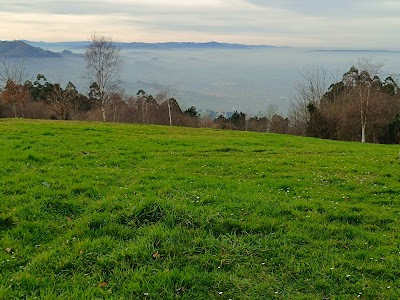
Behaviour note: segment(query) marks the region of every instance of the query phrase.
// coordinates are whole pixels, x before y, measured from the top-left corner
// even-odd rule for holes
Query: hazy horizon
[[[236,42],[224,41],[213,40],[199,41],[192,40],[178,41],[172,40],[160,41],[148,42],[137,40],[134,41],[130,40],[114,40],[112,36],[106,35],[105,36],[112,39],[115,43],[130,44],[134,43],[141,44],[159,44],[182,43],[180,44],[188,43],[199,44],[216,43],[223,44],[240,45],[252,47],[263,47],[284,48],[306,50],[312,50],[319,51],[317,50],[328,51],[330,50],[335,51],[341,50],[346,51],[387,51],[400,52],[400,48],[368,47],[364,48],[355,46],[352,47],[348,46],[334,46],[330,47],[328,46],[322,47],[300,46],[279,45],[267,44],[252,44]],[[32,45],[36,47],[42,47],[44,50],[57,51],[63,50],[63,48],[58,47],[54,47],[58,44],[62,47],[62,44],[69,43],[90,43],[90,37],[85,40],[66,40],[62,41],[60,40],[56,41],[40,40],[32,40],[24,38],[22,39],[12,40],[0,39],[0,41],[22,41],[27,42]],[[42,44],[48,44],[49,47],[45,47],[44,49],[42,45],[34,45],[37,44]]]
[[[360,57],[368,57],[373,60],[384,64],[382,71],[382,77],[394,74],[400,74],[400,52],[369,51],[365,52],[317,52],[312,51],[302,48],[275,48],[234,49],[127,49],[121,51],[124,65],[121,75],[122,87],[127,95],[136,95],[137,90],[142,89],[153,95],[157,93],[154,86],[158,84],[170,86],[173,90],[173,95],[184,109],[193,106],[204,111],[208,109],[218,112],[231,112],[235,110],[242,111],[251,115],[255,115],[266,110],[269,103],[277,106],[280,114],[287,115],[291,101],[296,93],[294,82],[300,79],[300,71],[306,67],[317,67],[324,66],[332,75],[332,83],[340,78],[356,61]],[[88,84],[82,76],[84,72],[84,62],[82,57],[74,56],[61,59],[31,59],[27,61],[31,77],[41,72],[52,82],[59,82],[65,84],[70,80],[85,94]],[[66,50],[76,51],[72,48]]]
[[[272,1],[268,0],[116,0],[88,0],[84,1],[70,0],[59,2],[48,0],[39,0],[35,1],[17,0],[12,1],[0,0],[1,9],[0,16],[0,38],[8,40],[19,40],[23,38],[34,41],[73,41],[88,40],[93,33],[109,35],[120,41],[166,42],[172,39],[177,42],[190,41],[202,42],[213,41],[247,44],[316,48],[400,49],[400,44],[396,38],[399,25],[400,2],[389,0],[378,1],[370,0],[339,1],[295,0]]]

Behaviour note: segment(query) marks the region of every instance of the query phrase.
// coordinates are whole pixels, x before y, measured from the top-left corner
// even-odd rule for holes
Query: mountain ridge
[[[43,48],[33,46],[23,41],[0,41],[0,57],[15,58],[62,58],[61,54],[56,53],[51,51],[42,49]]]
[[[37,58],[62,57],[66,54],[73,54],[82,53],[90,43],[89,41],[48,42],[44,41],[34,41],[24,40],[4,41],[0,41],[0,56],[6,56],[11,58],[20,57]],[[252,45],[236,43],[224,43],[213,41],[208,42],[157,42],[153,43],[141,42],[114,42],[121,50],[163,50],[192,49],[219,49],[223,50],[246,49],[287,49],[292,47],[285,46],[263,45]],[[388,53],[398,53],[400,50],[376,49],[321,49],[315,48],[308,50],[312,52],[331,52],[356,53],[360,52],[371,53],[377,53],[381,52]]]
[[[208,42],[159,42],[155,43],[137,42],[114,42],[117,46],[123,49],[243,49],[266,48],[277,48],[277,46],[269,45],[251,45],[235,43],[223,43],[212,41]],[[85,49],[90,42],[88,41],[56,42],[47,42],[41,41],[37,42],[33,41],[24,40],[22,41],[32,46],[46,48],[64,48],[69,50],[74,49]]]

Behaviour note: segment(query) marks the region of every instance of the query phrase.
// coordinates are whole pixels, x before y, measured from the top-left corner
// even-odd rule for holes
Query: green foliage
[[[368,145],[269,134],[141,125],[15,120],[0,120],[0,238],[0,299],[201,299],[398,299],[400,282],[399,205],[400,160],[398,146]]]
[[[185,111],[184,113],[189,116],[193,117],[197,119],[200,118],[200,114],[197,111],[196,107],[192,106],[186,110]]]
[[[33,101],[46,101],[48,98],[53,89],[53,84],[47,81],[46,77],[42,74],[38,74],[35,81],[32,83],[28,81],[26,84],[30,91],[31,96]]]
[[[229,118],[225,118],[225,117],[221,115],[217,118],[213,121],[218,127],[220,129],[246,130],[246,115],[242,112],[234,111],[230,117]]]

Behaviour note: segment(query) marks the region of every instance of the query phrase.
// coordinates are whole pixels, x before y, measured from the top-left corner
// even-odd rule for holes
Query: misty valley
[[[174,91],[174,96],[184,109],[194,105],[199,111],[212,110],[218,112],[225,112],[242,111],[252,116],[265,111],[269,104],[276,105],[280,114],[286,115],[290,107],[290,102],[296,92],[294,82],[300,78],[299,71],[306,67],[315,66],[324,66],[332,75],[332,82],[340,78],[359,57],[367,57],[382,62],[384,75],[400,73],[400,52],[392,51],[317,51],[310,49],[278,47],[262,47],[264,48],[235,49],[195,49],[191,48],[175,49],[168,48],[164,49],[122,49],[123,65],[121,77],[121,86],[128,95],[136,95],[137,91],[142,89],[151,94],[157,93],[153,87],[157,84],[169,85]],[[33,79],[38,73],[44,74],[50,82],[60,82],[63,86],[69,81],[73,82],[82,93],[88,90],[89,84],[83,76],[85,65],[83,57],[84,48],[78,48],[74,45],[63,44],[64,49],[59,45],[47,44],[47,49],[54,51],[68,50],[72,52],[64,52],[60,58],[29,58],[25,59],[30,74]]]

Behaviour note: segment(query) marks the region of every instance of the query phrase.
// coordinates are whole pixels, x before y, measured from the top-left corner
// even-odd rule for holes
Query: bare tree
[[[26,81],[28,77],[28,73],[26,69],[25,62],[22,60],[10,62],[5,58],[0,58],[0,82],[4,87],[8,81],[11,80],[16,84],[22,84]]]
[[[306,134],[306,129],[309,118],[308,105],[311,104],[318,108],[321,99],[328,87],[328,71],[323,66],[315,67],[308,66],[299,71],[300,79],[294,82],[297,92],[291,104],[290,117],[294,133],[302,135]]]
[[[60,116],[62,120],[66,120],[70,112],[73,108],[79,96],[79,94],[76,89],[74,85],[69,81],[65,89],[61,88],[60,84],[57,83],[52,86],[52,89],[47,100],[49,104],[50,109]]]
[[[273,117],[278,114],[278,108],[276,104],[269,103],[271,104],[268,104],[265,110],[265,111],[266,131],[268,132],[270,131]]]
[[[155,97],[156,100],[158,104],[167,103],[169,120],[169,125],[172,126],[172,119],[171,106],[171,102],[176,101],[172,96],[175,92],[175,88],[171,85],[163,84],[157,84],[156,83],[155,88],[158,92],[158,93]]]
[[[103,121],[106,121],[106,107],[111,100],[110,96],[117,88],[119,78],[121,70],[122,62],[120,55],[120,50],[115,44],[111,38],[101,35],[92,35],[90,43],[85,52],[86,68],[86,76],[91,82],[91,86],[92,92],[96,95],[95,99],[99,102],[102,111]]]
[[[115,92],[110,95],[110,100],[111,100],[110,104],[112,117],[112,121],[115,122],[122,122],[127,119],[126,118],[127,107],[126,97],[124,91],[119,91],[121,92]]]
[[[145,91],[141,89],[136,94],[137,97],[135,102],[137,110],[142,112],[141,113],[142,118],[142,123],[145,124],[149,122],[149,118],[148,109],[152,102],[155,101],[152,95],[147,95]]]
[[[22,117],[24,117],[23,103],[29,98],[29,93],[27,89],[24,84],[28,77],[28,74],[23,60],[10,62],[3,58],[0,61],[0,84],[1,98],[2,102],[12,105],[12,109],[14,114],[14,117],[17,118],[17,106],[19,105],[21,112]]]

